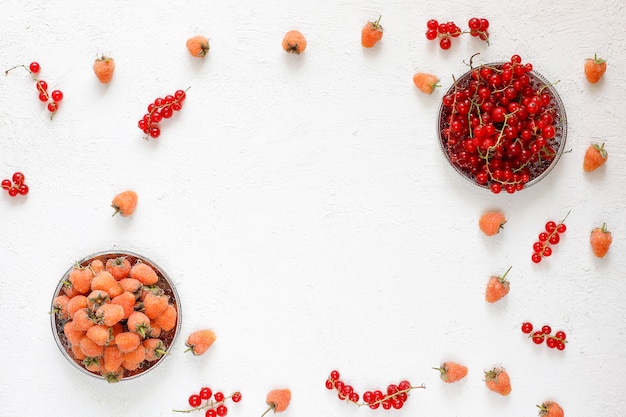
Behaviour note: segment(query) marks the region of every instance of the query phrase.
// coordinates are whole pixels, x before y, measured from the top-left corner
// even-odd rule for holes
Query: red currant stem
[[[215,402],[211,400],[207,401],[207,403],[203,405],[189,409],[180,410],[174,409],[171,411],[175,412],[184,413],[188,413],[196,411],[201,411],[210,408],[214,408],[219,405],[224,403],[227,400],[233,397],[234,395],[240,393],[237,391],[224,398],[222,401],[216,402]]]
[[[571,210],[569,210],[564,218],[557,224],[555,229],[548,235],[548,239],[545,241],[541,252],[540,255],[543,259],[544,256],[543,253],[543,249],[549,245],[549,241],[554,235],[558,234],[558,226],[562,225],[570,214]]]
[[[276,408],[276,404],[274,403],[269,403],[269,406],[266,410],[261,416],[262,417],[263,417],[270,411],[275,409]]]

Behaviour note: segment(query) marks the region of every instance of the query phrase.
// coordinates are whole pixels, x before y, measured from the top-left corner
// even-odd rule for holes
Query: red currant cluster
[[[531,257],[532,262],[539,263],[545,257],[551,256],[552,252],[552,247],[549,245],[557,245],[560,241],[560,234],[564,233],[567,229],[566,225],[563,223],[569,214],[568,212],[564,219],[557,223],[553,221],[548,221],[545,225],[545,231],[539,232],[538,239],[533,245],[533,253]]]
[[[59,105],[63,98],[63,93],[59,90],[53,90],[50,94],[48,91],[48,85],[46,81],[38,79],[37,75],[41,69],[39,62],[32,62],[28,67],[24,65],[18,65],[5,71],[6,75],[15,68],[21,67],[27,70],[36,83],[36,87],[39,95],[39,100],[47,104],[47,108],[50,113],[50,118],[52,118],[58,109]]]
[[[181,110],[183,102],[186,97],[186,90],[178,90],[172,95],[167,95],[164,97],[159,97],[147,106],[147,112],[138,123],[138,127],[147,135],[155,139],[159,137],[161,133],[158,123],[164,119],[168,119],[172,117],[174,112]]]
[[[242,398],[241,392],[235,392],[227,397],[220,391],[214,393],[210,387],[202,387],[200,391],[189,396],[188,402],[192,409],[180,410],[173,410],[173,412],[177,412],[188,413],[194,411],[205,411],[205,417],[223,417],[227,415],[228,409],[224,402],[230,398],[234,403],[238,403]]]
[[[427,21],[427,25],[426,38],[429,40],[434,40],[438,39],[440,48],[447,51],[451,46],[451,38],[459,37],[460,35],[469,33],[471,36],[478,37],[483,40],[488,42],[489,34],[488,35],[489,22],[487,19],[474,17],[468,20],[469,31],[462,31],[453,21],[439,23],[436,19],[431,19]]]
[[[522,332],[529,335],[529,336],[535,344],[542,344],[545,340],[548,348],[560,350],[564,350],[568,341],[566,340],[567,334],[563,331],[557,331],[553,336],[551,327],[549,325],[545,325],[539,330],[533,332],[533,325],[529,322],[524,322],[521,327]]]
[[[23,173],[19,172],[15,172],[12,177],[12,180],[5,179],[0,183],[3,189],[7,190],[9,196],[14,197],[18,195],[26,195],[29,191],[29,187],[24,183],[25,177]]]
[[[562,137],[560,123],[562,119],[558,100],[544,82],[531,72],[534,67],[529,63],[523,63],[520,55],[513,55],[508,62],[473,67],[467,75],[456,81],[442,99],[440,126],[442,144],[450,162],[470,180],[496,194],[504,190],[509,194],[523,189],[527,183],[543,174],[555,159]]]
[[[404,380],[397,384],[389,384],[386,390],[386,395],[382,390],[365,391],[362,398],[362,402],[360,402],[360,395],[356,392],[352,386],[347,384],[340,379],[340,375],[337,370],[333,370],[330,374],[325,384],[327,389],[332,390],[336,390],[338,398],[354,404],[360,407],[367,406],[372,409],[377,409],[381,407],[386,410],[391,409],[401,409],[408,398],[410,390],[426,387],[424,385],[416,386],[412,386],[409,381]]]

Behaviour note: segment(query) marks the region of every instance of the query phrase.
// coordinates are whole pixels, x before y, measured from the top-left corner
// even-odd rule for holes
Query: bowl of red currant
[[[565,108],[553,84],[534,70],[532,63],[523,63],[520,55],[513,55],[509,61],[488,63],[473,67],[470,59],[470,70],[454,81],[442,98],[438,118],[438,131],[441,148],[448,161],[461,176],[477,186],[497,194],[503,191],[510,194],[523,190],[537,183],[547,176],[557,163],[564,151],[567,133],[567,124]]]

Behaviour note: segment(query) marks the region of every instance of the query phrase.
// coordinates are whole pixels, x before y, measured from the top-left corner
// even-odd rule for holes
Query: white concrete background
[[[626,345],[624,259],[626,53],[624,5],[618,0],[497,2],[425,1],[304,1],[56,2],[7,0],[0,3],[0,68],[40,61],[43,79],[66,94],[60,110],[51,122],[25,70],[0,76],[0,177],[22,170],[32,191],[25,199],[0,195],[0,333],[3,337],[0,388],[0,416],[85,415],[171,416],[203,384],[228,392],[242,390],[243,402],[230,407],[229,417],[261,415],[268,390],[289,386],[294,398],[284,416],[351,416],[371,414],[465,416],[532,416],[542,400],[557,399],[568,416],[619,416],[625,414]],[[434,134],[441,89],[429,97],[415,90],[410,79],[416,70],[438,74],[444,87],[466,69],[464,62],[477,51],[482,62],[506,59],[516,52],[556,84],[567,109],[570,150],[542,183],[515,195],[493,195],[467,184],[446,164]],[[185,355],[182,337],[165,363],[145,378],[112,385],[86,377],[68,364],[53,343],[48,314],[52,293],[61,275],[74,261],[90,253],[114,248],[136,251],[159,263],[174,278],[183,301],[183,334],[205,326],[214,329],[219,338],[205,357]],[[330,370],[337,369],[361,392],[405,379],[428,388],[414,392],[402,411],[375,412],[341,403],[323,384]],[[462,27],[474,15],[491,21],[491,46],[465,35],[444,52],[423,36],[427,19],[453,20]],[[164,124],[159,140],[144,141],[136,124],[152,99],[190,86],[184,109]],[[532,244],[547,220],[560,220],[569,210],[568,231],[550,259],[537,265],[531,263]],[[567,331],[571,342],[563,353],[535,346],[518,329],[524,320]],[[512,395],[502,398],[483,387],[483,369],[502,364],[512,376]],[[490,306],[482,299],[487,278],[509,268],[512,291],[502,302]],[[481,211],[500,207],[510,219],[501,235],[486,239],[476,226]],[[606,259],[594,259],[587,241],[591,228],[606,221],[615,242]],[[583,152],[591,141],[605,142],[610,156],[606,167],[590,175],[582,173]],[[129,187],[139,192],[139,208],[131,218],[111,217],[111,197]],[[471,370],[465,381],[445,386],[432,367],[447,359],[462,361]],[[360,47],[360,27],[382,14],[385,38],[371,51]],[[92,61],[102,53],[113,55],[118,66],[110,86],[100,85],[91,71]],[[279,47],[283,34],[294,27],[302,31],[310,42],[303,56],[288,55]],[[608,60],[608,73],[598,85],[584,81],[583,60],[597,53]],[[196,33],[209,36],[212,48],[204,62],[188,56],[184,42]]]

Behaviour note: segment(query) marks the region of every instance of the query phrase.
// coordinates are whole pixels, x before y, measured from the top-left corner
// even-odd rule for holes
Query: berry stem
[[[274,403],[270,403],[268,409],[267,407],[266,411],[260,416],[263,417],[270,411],[275,409],[276,408],[276,404]]]

